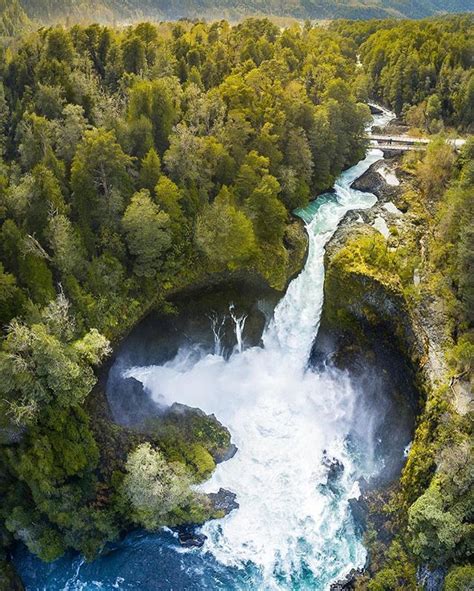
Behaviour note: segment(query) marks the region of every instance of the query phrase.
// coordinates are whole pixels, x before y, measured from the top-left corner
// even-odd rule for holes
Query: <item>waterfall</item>
[[[224,331],[225,321],[225,316],[220,318],[216,313],[209,316],[210,320],[211,329],[213,334],[214,340],[214,354],[219,356],[223,354],[223,349],[222,340]]]
[[[246,317],[238,315],[233,305],[229,309],[238,343],[228,359],[223,354],[221,339],[225,319],[211,318],[215,344],[214,354],[204,353],[197,359],[180,351],[175,358],[162,365],[129,370],[128,374],[140,380],[156,400],[170,404],[176,401],[215,414],[230,430],[238,451],[234,458],[219,465],[212,477],[201,489],[210,492],[222,487],[236,492],[240,508],[221,520],[209,522],[202,528],[208,539],[202,551],[211,554],[220,564],[245,570],[246,585],[237,584],[231,589],[270,590],[296,589],[327,590],[332,582],[365,563],[366,553],[354,526],[348,501],[358,495],[358,480],[374,471],[372,430],[367,429],[365,441],[354,443],[350,436],[353,426],[362,420],[369,426],[377,423],[376,411],[358,407],[360,393],[355,390],[348,375],[332,369],[319,373],[307,369],[308,358],[319,325],[323,302],[324,270],[324,248],[348,210],[371,207],[377,199],[372,195],[351,189],[350,184],[383,155],[379,150],[370,150],[364,160],[342,174],[335,185],[335,193],[323,195],[298,213],[305,221],[309,239],[309,250],[305,268],[290,284],[263,336],[263,347],[244,348],[243,337]],[[377,125],[385,124],[388,114],[374,118]]]
[[[237,316],[234,311],[236,307],[232,303],[229,307],[230,316],[234,324],[234,330],[237,342],[236,349],[237,353],[241,353],[243,349],[243,333],[245,326],[247,315]]]

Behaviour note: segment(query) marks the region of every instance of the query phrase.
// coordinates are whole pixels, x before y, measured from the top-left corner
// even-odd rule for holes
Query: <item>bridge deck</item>
[[[431,139],[425,138],[415,138],[408,136],[392,136],[368,133],[367,138],[374,144],[392,146],[400,145],[417,147],[418,148],[427,146],[431,141]],[[457,150],[465,146],[466,140],[462,138],[449,138],[445,141]]]
[[[413,138],[409,136],[394,136],[374,134],[368,134],[369,139],[379,142],[383,142],[388,144],[391,143],[414,144],[426,144],[430,143],[430,140],[425,138]]]

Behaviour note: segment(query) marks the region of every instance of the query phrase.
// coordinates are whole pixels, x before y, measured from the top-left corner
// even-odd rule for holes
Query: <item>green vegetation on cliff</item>
[[[329,257],[325,286],[326,298],[325,322],[362,339],[366,329],[387,330],[395,336],[401,349],[419,370],[420,385],[426,396],[411,449],[399,485],[388,502],[376,498],[372,500],[374,511],[384,514],[390,542],[381,539],[379,527],[368,527],[367,540],[371,551],[370,580],[363,578],[356,588],[377,591],[401,589],[418,589],[416,574],[420,565],[448,570],[445,589],[466,589],[474,583],[474,572],[468,564],[472,555],[472,521],[474,470],[472,451],[472,411],[466,401],[472,401],[472,382],[474,353],[473,292],[474,243],[472,229],[474,180],[472,169],[474,143],[471,138],[457,159],[448,145],[442,140],[432,142],[425,156],[410,155],[405,158],[404,167],[409,174],[411,189],[406,190],[398,204],[405,211],[403,223],[393,226],[388,240],[370,226],[352,230],[346,242]],[[434,353],[445,357],[437,367],[431,367],[423,331],[431,315],[438,324],[440,349]]]

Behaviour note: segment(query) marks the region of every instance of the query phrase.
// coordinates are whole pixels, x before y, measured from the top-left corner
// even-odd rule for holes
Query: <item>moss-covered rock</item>
[[[405,297],[403,286],[397,271],[395,258],[382,235],[370,226],[363,225],[354,227],[345,227],[328,247],[326,256],[325,303],[322,319],[322,327],[339,334],[355,334],[362,339],[366,329],[379,329],[395,338],[401,350],[415,363],[420,363],[425,353],[425,346],[421,334],[417,331],[408,302]]]
[[[218,421],[214,415],[207,415],[199,409],[189,407],[179,404],[174,404],[163,415],[150,419],[143,428],[143,432],[153,439],[162,451],[168,461],[178,461],[184,464],[194,476],[195,480],[199,482],[206,480],[214,470],[217,463],[224,461],[234,455],[236,448],[231,442],[230,432]]]

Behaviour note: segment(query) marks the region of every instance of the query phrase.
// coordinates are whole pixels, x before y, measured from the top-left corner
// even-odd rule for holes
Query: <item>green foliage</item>
[[[107,132],[101,128],[85,132],[83,141],[79,145],[73,160],[71,171],[71,189],[73,193],[73,209],[84,231],[95,230],[104,224],[112,228],[117,225],[125,206],[125,198],[129,196],[131,185],[127,169],[131,164],[131,160],[122,150],[120,146],[116,141],[113,132]]]
[[[414,553],[422,559],[437,563],[450,562],[469,555],[472,530],[470,523],[472,519],[474,468],[472,460],[472,444],[467,440],[461,440],[442,450],[438,458],[438,472],[431,482],[429,487],[411,506],[408,512],[408,525],[412,535],[411,542]]]
[[[444,591],[469,591],[474,588],[474,567],[470,564],[465,566],[458,566],[451,569],[446,577],[444,587]]]
[[[436,133],[446,124],[471,129],[473,124],[472,109],[473,75],[469,56],[472,50],[472,15],[418,22],[408,21],[390,21],[374,24],[336,24],[334,28],[353,38],[358,43],[362,62],[369,76],[369,84],[375,97],[394,109],[397,115],[404,114],[412,124]]]
[[[140,182],[142,187],[149,190],[151,192],[153,191],[161,175],[161,162],[159,157],[154,148],[150,148],[150,149],[142,160],[140,171]]]
[[[405,589],[408,591],[417,591],[418,587],[416,575],[416,569],[410,561],[405,551],[399,542],[395,541],[391,544],[386,557],[387,565],[377,573],[369,582],[367,586],[368,591],[396,591],[399,589]]]
[[[162,265],[163,255],[171,247],[171,236],[168,230],[169,224],[169,215],[159,209],[157,205],[153,203],[148,190],[144,189],[132,197],[131,201],[124,214],[122,222],[126,235],[127,243],[130,253],[135,257],[134,272],[139,276],[154,277]]]
[[[280,185],[276,179],[270,175],[265,175],[259,184],[252,192],[246,201],[246,206],[249,212],[249,215],[253,222],[256,234],[262,242],[280,243],[283,237],[287,213],[284,207],[277,197],[280,189]]]
[[[27,230],[32,233],[43,233],[47,224],[49,213],[53,211],[64,214],[66,210],[59,183],[57,179],[51,171],[43,165],[37,165],[32,171],[25,220]]]
[[[470,332],[460,336],[457,343],[447,354],[447,360],[452,369],[459,374],[468,376],[471,375],[474,369],[474,335]]]
[[[5,326],[13,317],[21,315],[24,306],[26,302],[24,294],[17,285],[14,275],[5,272],[2,264],[0,262],[0,325]]]
[[[164,416],[147,422],[146,430],[157,443],[161,451],[168,461],[179,462],[183,463],[195,481],[200,482],[206,479],[215,467],[215,463],[228,455],[231,445],[229,431],[218,422],[214,416],[209,416],[196,409],[179,409],[167,411]]]
[[[133,85],[130,91],[128,107],[128,117],[131,122],[138,121],[143,118],[151,124],[150,128],[154,144],[159,152],[162,154],[168,145],[168,140],[173,124],[177,122],[178,112],[177,98],[179,97],[179,92],[180,88],[175,79],[160,79],[152,81],[140,81]]]
[[[171,224],[175,226],[175,228],[186,223],[186,220],[181,206],[182,196],[181,192],[177,185],[171,181],[168,177],[162,175],[154,186],[154,191],[158,205],[170,216]]]
[[[33,253],[24,253],[21,257],[18,263],[18,276],[20,281],[24,286],[29,297],[40,305],[44,305],[54,298],[55,292],[52,273],[43,257]]]
[[[57,268],[62,274],[67,275],[71,274],[80,275],[86,264],[85,257],[85,251],[79,233],[66,215],[58,214],[49,218],[46,234],[49,245],[53,253],[53,257],[52,261]]]
[[[416,173],[422,190],[427,199],[432,200],[436,199],[446,188],[448,182],[451,178],[455,159],[454,150],[445,142],[443,138],[440,138],[436,141],[431,142],[427,149],[426,154],[422,161],[418,165]]]
[[[228,189],[224,187],[212,205],[207,206],[198,217],[196,224],[196,243],[209,260],[211,267],[224,268],[233,270],[251,261],[256,249],[256,243],[252,223],[243,212],[234,206]]]
[[[42,311],[41,318],[42,322],[28,325],[15,320],[10,324],[7,335],[0,354],[0,378],[2,397],[2,404],[15,422],[21,425],[30,423],[36,419],[44,407],[54,402],[62,408],[81,404],[96,381],[91,365],[97,365],[108,352],[108,341],[93,329],[79,340],[74,340],[68,302],[61,296]]]
[[[127,473],[123,483],[123,494],[130,503],[133,517],[137,523],[149,529],[155,529],[161,525],[192,522],[200,512],[211,514],[206,506],[206,498],[190,489],[191,479],[181,463],[167,463],[159,451],[154,449],[148,444],[142,444],[131,453],[126,464]]]

